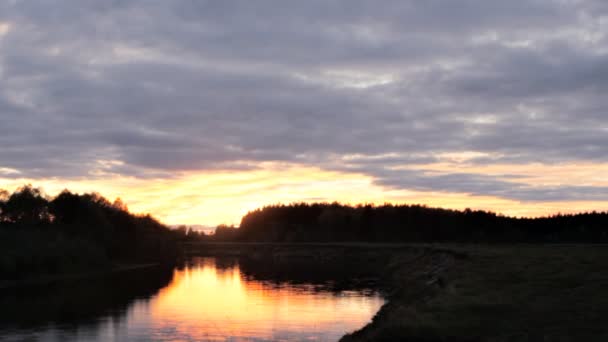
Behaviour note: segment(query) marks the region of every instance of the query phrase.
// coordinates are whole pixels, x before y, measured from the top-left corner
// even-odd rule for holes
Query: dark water
[[[368,323],[383,303],[383,299],[374,291],[348,281],[348,275],[336,267],[294,266],[284,267],[270,263],[251,262],[220,258],[195,258],[184,266],[171,269],[149,269],[133,271],[101,279],[91,279],[2,293],[0,297],[0,340],[5,341],[329,341],[336,340],[346,333],[357,329]]]

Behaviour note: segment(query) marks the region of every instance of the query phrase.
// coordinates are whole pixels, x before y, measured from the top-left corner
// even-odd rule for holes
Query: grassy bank
[[[370,324],[359,331],[344,337],[343,341],[588,341],[608,341],[608,294],[608,246],[594,245],[512,245],[508,246],[441,246],[446,253],[424,253],[417,260],[407,256],[395,256],[389,266],[390,276],[385,284],[389,292],[389,300]]]
[[[154,262],[149,264],[133,264],[111,265],[101,268],[92,270],[76,272],[55,274],[41,274],[23,279],[13,280],[0,280],[0,291],[7,289],[26,287],[52,284],[67,281],[79,280],[104,277],[143,269],[156,268],[162,265]]]
[[[86,272],[92,269],[99,270],[109,269],[112,265],[111,261],[103,248],[94,242],[83,238],[71,236],[56,231],[39,229],[0,229],[0,270],[0,281],[23,279],[60,274],[64,274]]]
[[[102,328],[107,320],[118,323],[123,322],[129,307],[138,299],[145,299],[157,294],[159,290],[167,286],[173,280],[173,268],[149,265],[124,265],[104,272],[98,271],[80,274],[51,276],[47,279],[32,280],[24,286],[12,286],[0,289],[0,340],[27,341],[37,341],[42,339],[37,333],[55,326],[58,333],[52,340],[90,340],[94,336],[78,335],[84,332]],[[73,326],[75,333],[70,339],[70,332],[66,331],[64,336],[58,331]]]

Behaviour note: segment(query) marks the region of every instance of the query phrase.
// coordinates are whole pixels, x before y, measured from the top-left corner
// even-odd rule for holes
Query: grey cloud
[[[472,160],[478,164],[583,161],[608,162],[607,105],[604,95],[608,87],[607,42],[602,19],[608,11],[603,1],[386,1],[381,4],[369,1],[309,1],[286,4],[274,1],[76,1],[59,3],[42,1],[7,1],[0,4],[0,21],[10,22],[10,30],[0,38],[0,167],[14,168],[29,176],[92,177],[99,169],[99,160],[121,160],[101,171],[112,174],[169,176],[178,170],[247,169],[259,161],[295,162],[369,174],[381,185],[393,188],[460,192],[525,200],[605,199],[606,189],[565,185],[555,189],[526,187],[513,178],[452,174],[437,176],[422,172],[396,173],[390,168],[438,161],[440,153],[472,151],[495,155]],[[351,79],[368,80],[368,87],[348,83]],[[361,157],[345,161],[340,158],[345,155]],[[596,38],[585,41],[580,35]]]
[[[608,200],[608,187],[602,186],[534,186],[517,181],[523,176],[506,174],[498,177],[467,173],[434,174],[423,170],[377,170],[372,173],[379,177],[379,184],[393,188],[403,188],[422,191],[439,191],[451,193],[464,193],[483,196],[495,196],[524,202],[547,201],[556,201],[591,200],[604,201]]]

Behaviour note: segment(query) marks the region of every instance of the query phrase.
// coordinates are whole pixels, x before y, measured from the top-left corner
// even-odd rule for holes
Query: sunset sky
[[[148,212],[169,224],[237,224],[244,212],[267,204],[300,201],[339,201],[349,203],[416,203],[460,209],[468,207],[521,216],[608,209],[608,0],[430,1],[336,1],[186,1],[0,0],[0,188],[12,190],[26,183],[42,187],[51,196],[66,188],[79,192],[96,191],[109,198],[121,197],[133,212]]]

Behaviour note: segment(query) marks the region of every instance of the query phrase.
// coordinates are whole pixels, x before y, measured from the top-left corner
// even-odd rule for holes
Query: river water
[[[253,269],[234,259],[194,258],[183,266],[165,270],[138,270],[115,276],[111,279],[97,279],[17,291],[0,297],[0,304],[5,310],[0,316],[0,340],[5,341],[335,341],[346,333],[364,327],[385,302],[377,292],[359,286],[355,289],[328,277],[310,280],[301,275],[309,271],[273,269],[273,265],[258,265]]]

